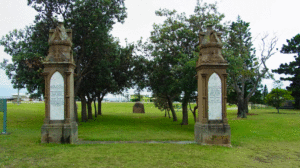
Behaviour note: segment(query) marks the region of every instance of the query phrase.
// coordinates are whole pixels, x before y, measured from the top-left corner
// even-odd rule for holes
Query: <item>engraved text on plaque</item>
[[[55,72],[51,78],[50,83],[50,120],[64,120],[64,80],[62,76],[59,72]]]
[[[208,119],[211,120],[222,120],[222,95],[221,90],[222,92],[221,80],[217,74],[215,73],[213,73],[210,77],[208,83]]]

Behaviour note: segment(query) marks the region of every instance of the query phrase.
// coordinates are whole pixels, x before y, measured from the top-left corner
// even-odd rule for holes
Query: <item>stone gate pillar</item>
[[[71,48],[72,44],[72,29],[65,29],[63,23],[60,22],[56,29],[51,29],[49,33],[49,51],[48,55],[44,61],[44,70],[43,74],[45,81],[45,118],[44,123],[41,129],[41,143],[75,143],[78,138],[78,128],[75,117],[74,112],[74,73],[75,65]]]
[[[228,65],[224,58],[223,58],[221,50],[222,50],[221,33],[212,30],[212,26],[208,26],[206,32],[200,32],[200,50],[199,57],[196,68],[197,72],[198,84],[198,113],[199,113],[197,122],[195,124],[195,141],[199,144],[207,145],[205,144],[216,145],[231,146],[230,135],[231,137],[231,132],[227,117],[226,108],[227,97],[226,88],[226,80],[227,76],[226,69]]]

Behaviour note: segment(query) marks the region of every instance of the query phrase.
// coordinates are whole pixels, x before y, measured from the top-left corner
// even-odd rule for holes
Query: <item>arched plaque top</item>
[[[214,73],[210,76],[209,80],[209,84],[210,82],[211,86],[220,86],[221,88],[221,80],[218,74]]]
[[[50,84],[54,85],[58,85],[62,82],[60,81],[64,81],[63,78],[63,77],[57,70],[52,76],[50,80]]]
[[[222,89],[221,80],[219,76],[215,73],[213,73],[210,77],[208,83],[208,119],[211,120],[222,120]]]
[[[50,120],[64,120],[64,79],[62,75],[58,72],[56,71],[52,76],[50,80]]]

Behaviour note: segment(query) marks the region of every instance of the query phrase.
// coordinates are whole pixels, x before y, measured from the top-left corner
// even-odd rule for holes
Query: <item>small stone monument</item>
[[[136,102],[133,107],[133,113],[145,113],[144,107],[143,103],[137,102]]]
[[[65,29],[63,23],[59,21],[59,25],[54,29],[50,30],[49,39],[49,51],[48,55],[43,63],[44,67],[43,75],[45,80],[45,118],[44,123],[41,129],[41,143],[75,143],[78,138],[78,128],[74,114],[74,73],[75,65],[71,48],[72,44],[72,29]]]
[[[230,142],[231,132],[229,124],[228,126],[228,121],[226,111],[226,103],[227,99],[226,86],[226,80],[227,76],[226,69],[228,65],[225,59],[223,58],[221,50],[222,50],[221,34],[213,30],[212,26],[208,26],[206,32],[200,32],[200,51],[196,69],[197,69],[198,87],[198,97],[197,101],[198,107],[198,113],[199,113],[197,121],[195,124],[195,139],[196,143],[206,145],[206,144],[213,145],[231,146],[231,140]]]

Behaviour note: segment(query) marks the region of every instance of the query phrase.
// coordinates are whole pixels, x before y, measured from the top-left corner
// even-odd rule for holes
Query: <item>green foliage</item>
[[[174,10],[161,9],[155,12],[157,16],[166,17],[165,21],[161,25],[154,24],[149,41],[143,44],[140,42],[142,50],[148,57],[149,62],[148,63],[147,83],[151,91],[155,94],[161,96],[161,99],[166,99],[172,101],[175,99],[179,98],[183,105],[185,114],[184,116],[187,116],[187,103],[195,99],[197,88],[197,83],[195,67],[198,58],[199,44],[199,31],[204,31],[208,24],[213,24],[217,30],[223,29],[223,25],[220,23],[224,16],[225,15],[218,13],[216,4],[198,3],[193,14],[188,17],[183,13],[179,14]],[[172,112],[174,113],[171,103],[169,103]],[[187,119],[186,119],[183,124],[187,124]]]
[[[170,106],[169,108],[168,100],[159,96],[155,95],[153,95],[154,99],[153,98],[153,102],[155,106],[155,107],[162,111],[166,110],[169,111],[170,111]]]
[[[277,40],[276,36],[269,41],[271,42],[266,42],[268,35],[266,35],[261,38],[262,42],[262,48],[261,52],[260,61],[256,56],[255,50],[253,47],[251,34],[249,26],[250,26],[250,23],[243,21],[238,15],[237,21],[232,23],[226,37],[226,42],[223,50],[223,54],[229,65],[227,69],[228,77],[227,83],[228,85],[229,102],[237,102],[238,106],[238,117],[246,117],[246,113],[248,113],[248,103],[250,99],[253,95],[257,95],[261,96],[261,93],[256,91],[260,85],[262,78],[266,78],[271,77],[266,66],[266,62],[274,53],[274,47],[276,44]]]
[[[13,64],[7,64],[6,59],[2,64],[2,68],[6,69],[6,73],[12,80],[14,87],[26,87],[31,94],[34,90],[40,91],[37,93],[43,93],[44,83],[41,73],[43,69],[41,62],[48,54],[48,40],[49,30],[56,27],[58,19],[57,16],[62,17],[66,28],[72,29],[73,53],[76,66],[75,72],[78,76],[75,79],[75,95],[81,86],[81,81],[91,79],[86,75],[95,72],[93,71],[100,70],[106,72],[108,66],[112,67],[113,71],[123,70],[129,66],[124,66],[127,62],[131,62],[131,57],[126,63],[126,59],[132,50],[132,46],[128,46],[123,49],[119,45],[109,33],[112,29],[113,24],[117,21],[123,23],[127,15],[123,0],[113,0],[107,1],[89,0],[85,1],[69,0],[28,0],[28,5],[33,7],[38,13],[36,17],[33,25],[19,31],[15,30],[3,37],[0,43],[5,48],[5,52],[12,56]],[[124,84],[119,82],[115,82],[116,80],[123,81],[125,75],[121,73],[116,76],[116,72],[107,71],[115,76],[114,81],[109,81],[113,86],[108,89],[109,91],[118,92],[124,88]],[[94,68],[99,66],[104,68],[100,69]],[[104,91],[106,86],[101,86]],[[106,65],[107,61],[110,64]],[[105,80],[111,80],[111,78]]]
[[[284,44],[282,47],[280,52],[284,54],[297,54],[294,56],[295,60],[296,61],[293,61],[288,64],[287,63],[281,64],[279,68],[275,70],[271,70],[279,74],[291,75],[287,77],[283,77],[279,78],[282,80],[289,81],[293,82],[286,88],[290,91],[292,91],[292,96],[296,97],[295,98],[295,104],[296,108],[300,109],[300,34],[297,34],[296,36],[289,40],[287,40],[288,45]]]
[[[237,21],[231,23],[228,35],[227,42],[226,42],[223,50],[223,54],[229,65],[226,71],[229,75],[227,80],[229,93],[234,92],[235,96],[236,103],[239,104],[239,116],[244,117],[247,111],[247,107],[248,101],[245,105],[245,100],[252,91],[255,83],[251,80],[255,80],[255,74],[256,76],[255,70],[258,69],[258,65],[257,60],[254,54],[255,51],[253,47],[251,34],[249,26],[250,24],[244,21],[238,15]]]
[[[268,90],[267,85],[265,85],[263,91],[263,100],[265,100],[265,98],[268,94]]]
[[[41,62],[42,58],[45,57],[48,51],[48,43],[47,43],[49,31],[45,31],[44,27],[50,26],[43,22],[39,22],[32,26],[28,26],[23,30],[14,30],[10,32],[6,35],[2,37],[0,41],[0,45],[4,46],[4,51],[12,57],[12,63],[8,63],[8,60],[3,60],[0,67],[6,70],[6,74],[11,80],[14,88],[27,88],[28,92],[31,93],[36,90],[40,93],[42,93],[44,88],[44,80],[42,75],[41,77],[41,72],[43,72],[43,66]]]
[[[291,96],[291,92],[284,89],[279,88],[275,88],[266,96],[265,101],[268,105],[274,106],[278,111],[279,114],[279,107],[283,105],[284,102],[288,100],[292,100],[295,99]]]
[[[36,93],[32,93],[34,94],[30,94],[29,98],[32,99],[34,99],[41,100],[41,96],[40,95],[42,94]]]
[[[251,97],[250,96],[249,102],[251,102],[257,104],[264,104],[263,89],[263,85],[259,85],[258,87]],[[249,90],[248,91],[251,89],[249,88],[248,88]]]

